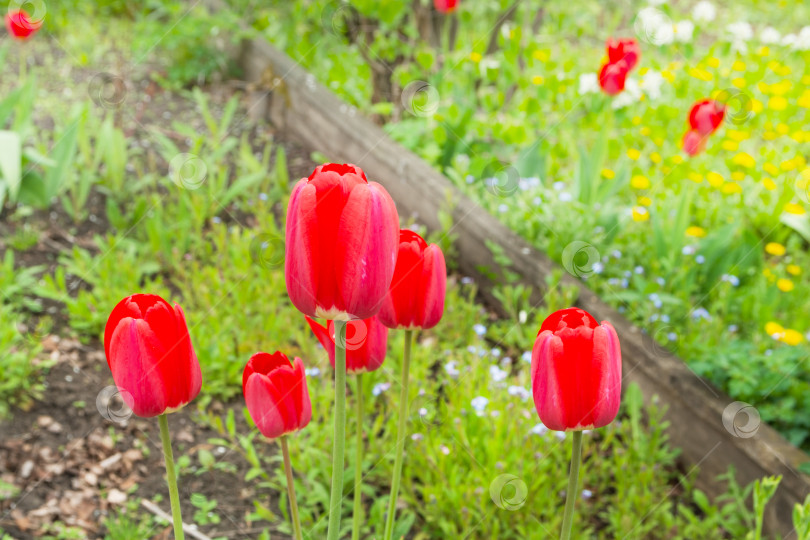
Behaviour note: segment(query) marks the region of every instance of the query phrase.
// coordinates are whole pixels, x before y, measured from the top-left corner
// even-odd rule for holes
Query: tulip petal
[[[305,179],[298,182],[292,192],[287,214],[286,238],[285,277],[288,293],[293,304],[303,313],[314,316],[316,309],[316,294],[320,283],[315,268],[321,268],[321,259],[319,255],[319,241],[316,229],[317,219],[317,194],[314,186],[309,186]]]
[[[253,373],[246,382],[244,395],[250,415],[260,432],[267,438],[277,438],[285,433],[285,423],[283,414],[278,406],[277,392],[269,378],[261,373]]]
[[[163,354],[162,346],[146,322],[140,319],[124,318],[112,333],[110,348],[115,354],[108,360],[114,381],[123,395],[124,400],[138,417],[152,417],[163,413],[168,408],[166,383],[157,365]]]

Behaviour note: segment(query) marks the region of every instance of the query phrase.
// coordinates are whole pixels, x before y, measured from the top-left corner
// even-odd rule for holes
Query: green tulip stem
[[[295,492],[293,475],[287,440],[287,436],[282,436],[279,440],[281,445],[289,499],[290,503],[290,507],[291,519],[293,527],[295,540],[303,540],[303,536],[300,521],[296,496]]]
[[[396,505],[400,484],[406,436],[407,436],[409,368],[413,330],[405,330],[404,354],[402,363],[400,399],[395,460],[384,535],[383,540],[392,540],[395,519]]]
[[[570,540],[573,522],[574,508],[578,492],[578,481],[581,458],[582,434],[582,430],[573,431],[573,437],[572,454],[565,508],[560,540]]]
[[[335,396],[332,477],[327,540],[338,540],[340,533],[344,464],[346,409],[346,321],[334,320],[335,336]]]
[[[173,522],[175,540],[184,540],[184,533],[179,500],[179,494],[175,470],[175,466],[168,426],[167,414],[161,414],[159,418],[160,431],[164,455],[167,478],[167,482],[169,490]]]
[[[362,373],[357,373],[356,378],[356,418],[357,422],[356,429],[355,473],[352,540],[359,540],[363,509],[362,508],[362,474],[363,452],[363,430],[364,408],[362,382]]]

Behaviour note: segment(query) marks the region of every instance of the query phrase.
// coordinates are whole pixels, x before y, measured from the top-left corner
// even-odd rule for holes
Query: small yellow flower
[[[675,164],[679,164],[683,162],[684,159],[682,155],[678,154],[676,154],[671,157],[671,161]]]
[[[633,124],[634,125],[640,125],[642,121],[642,118],[639,116],[634,116],[631,120],[631,121]]]
[[[807,136],[805,132],[799,131],[794,131],[790,136],[794,141],[798,143],[802,143],[807,141]]]
[[[784,111],[788,107],[788,103],[786,99],[782,96],[772,96],[768,101],[768,108],[774,111]]]
[[[646,176],[640,175],[634,175],[631,179],[631,186],[636,189],[648,189],[651,185],[649,180]]]
[[[714,77],[711,72],[700,68],[694,67],[689,69],[689,75],[699,80],[706,82],[712,81]]]
[[[743,172],[740,171],[736,171],[731,173],[731,177],[733,181],[739,182],[744,180],[746,176]]]
[[[715,68],[719,67],[720,63],[720,60],[716,57],[713,56],[708,58],[706,62],[709,67]]]
[[[734,156],[733,161],[736,164],[746,168],[751,168],[755,166],[756,162],[754,158],[749,154],[745,152],[740,152]]]
[[[801,333],[793,329],[785,329],[783,335],[780,340],[788,345],[795,346],[801,343],[804,339]]]
[[[741,89],[746,87],[747,83],[746,79],[741,77],[737,77],[732,80],[732,84],[736,87]]]
[[[771,178],[767,177],[764,177],[762,181],[763,185],[767,190],[772,191],[776,189],[776,184]]]
[[[716,172],[712,171],[706,174],[706,178],[708,182],[712,187],[717,188],[724,184],[724,180],[723,176]]]
[[[741,186],[734,182],[727,182],[722,185],[721,192],[724,194],[733,194],[740,193],[743,191]]]
[[[768,173],[773,176],[775,176],[779,175],[779,168],[777,167],[773,164],[769,162],[768,162],[763,165],[763,169]]]
[[[760,56],[765,57],[770,55],[770,48],[767,46],[763,46],[758,49],[757,54]]]
[[[549,51],[547,50],[535,50],[532,54],[533,58],[541,62],[546,62],[549,58]]]
[[[767,278],[769,282],[773,282],[775,280],[775,276],[771,270],[769,269],[771,268],[765,268],[763,271],[763,275]]]
[[[632,217],[634,221],[639,222],[643,222],[649,220],[650,215],[646,208],[642,206],[635,206],[632,210]]]
[[[649,70],[649,68],[645,66],[639,69],[639,75],[643,77]]]
[[[724,140],[721,145],[721,146],[724,150],[731,151],[736,151],[738,148],[738,143],[734,141],[728,140]]]
[[[670,83],[671,83],[675,80],[675,76],[673,72],[669,70],[662,70],[661,73],[662,77]]]
[[[732,65],[732,70],[737,71],[743,72],[747,69],[745,63],[740,60],[736,60]]]
[[[790,279],[784,278],[780,278],[782,279],[777,280],[777,287],[783,292],[791,292],[794,288],[794,283]]]
[[[764,328],[766,333],[770,336],[775,337],[773,336],[779,337],[783,334],[785,330],[782,325],[773,321],[769,321],[771,322],[766,323]]]
[[[765,247],[765,251],[769,254],[776,256],[782,256],[785,254],[786,250],[785,246],[779,243],[773,242],[768,242]]]
[[[800,205],[796,203],[790,203],[785,204],[784,209],[786,213],[798,215],[802,215],[806,213],[804,208]]]
[[[790,128],[787,124],[783,123],[779,123],[776,127],[776,131],[781,135],[785,135],[789,133],[790,129]]]
[[[798,276],[801,272],[801,270],[799,266],[795,264],[790,264],[786,266],[786,271],[790,274],[796,276]]]
[[[534,75],[536,76],[533,76],[531,81],[533,85],[539,86],[543,84],[544,82],[544,77],[543,77],[539,75]]]
[[[801,83],[804,85],[810,85],[810,74],[806,75],[804,75],[801,79]]]
[[[766,94],[766,95],[770,93],[770,89],[769,85],[765,82],[761,81],[757,83],[757,88],[761,93]]]
[[[469,56],[470,60],[474,61],[472,62],[478,63],[482,60],[482,56],[480,53],[476,52],[471,52]]]
[[[637,198],[637,201],[638,205],[643,206],[650,206],[652,205],[652,201],[649,197],[645,196],[641,196]]]
[[[732,129],[726,131],[726,136],[730,139],[735,141],[740,142],[747,140],[750,136],[749,132]]]
[[[654,164],[658,164],[661,163],[662,159],[661,155],[657,152],[654,152],[650,154],[650,159]]]
[[[690,237],[701,238],[705,237],[707,233],[702,227],[696,226],[691,226],[686,229],[685,234]]]
[[[688,178],[692,181],[696,183],[702,183],[704,177],[700,174],[695,172],[691,172],[688,174]],[[722,176],[721,179],[722,181]]]
[[[651,131],[651,129],[647,126],[642,126],[639,131],[641,135],[646,137],[650,135]]]
[[[632,148],[627,150],[627,155],[630,159],[635,161],[639,159],[641,154],[639,150]]]
[[[797,101],[797,105],[803,108],[810,108],[810,90],[805,90],[802,94]]]
[[[763,103],[759,100],[755,98],[752,98],[751,103],[751,111],[756,114],[757,114],[763,111],[764,107]]]
[[[778,134],[774,131],[766,131],[763,135],[763,139],[770,141],[774,140],[778,138]]]
[[[606,178],[607,179],[611,179],[615,178],[615,172],[611,169],[607,168],[603,168],[601,171],[602,176]]]
[[[788,159],[790,160],[785,160],[780,163],[780,169],[783,171],[788,172],[793,170],[797,168],[797,164],[796,163],[793,159]]]
[[[778,96],[782,96],[786,94],[791,90],[793,85],[789,80],[786,79],[771,85],[770,89],[773,94]]]

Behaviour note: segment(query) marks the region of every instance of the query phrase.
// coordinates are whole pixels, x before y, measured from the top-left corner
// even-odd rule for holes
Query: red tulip
[[[7,28],[12,37],[19,40],[26,40],[39,30],[42,24],[41,20],[36,21],[31,19],[27,12],[23,10],[12,11],[7,13],[5,20]]]
[[[260,432],[267,438],[276,438],[303,429],[310,422],[312,413],[304,367],[301,359],[296,357],[291,365],[287,356],[278,351],[273,354],[262,352],[254,354],[247,363],[243,373],[243,392],[250,415]]]
[[[389,292],[385,298],[378,316],[381,323],[390,328],[431,328],[437,324],[443,315],[446,286],[446,267],[444,257],[439,247],[434,244],[428,245],[423,238],[411,230],[403,229],[400,233],[399,249],[396,267]]]
[[[459,0],[434,0],[434,6],[436,10],[442,13],[451,13],[457,8]]]
[[[346,365],[348,373],[361,373],[374,371],[381,366],[385,358],[387,346],[388,329],[379,322],[375,316],[364,320],[354,320],[348,321],[346,329]],[[307,322],[318,340],[327,351],[333,368],[335,364],[335,335],[334,322],[329,320],[326,327],[321,325],[309,317],[306,317]]]
[[[534,402],[541,421],[550,429],[562,431],[587,429],[605,426],[615,418],[620,404],[621,382],[621,355],[618,337],[613,327],[607,322],[598,323],[591,315],[581,309],[571,308],[554,312],[543,323],[533,346],[531,372]]]
[[[683,151],[690,156],[694,156],[702,152],[705,146],[705,136],[701,135],[697,130],[691,129],[685,133],[682,142]]]
[[[628,70],[632,70],[638,63],[640,56],[640,48],[638,43],[635,39],[629,38],[617,40],[610,38],[607,42],[607,50],[609,63],[615,63],[622,59],[626,62]]]
[[[629,71],[627,64],[623,59],[616,62],[610,62],[603,65],[600,71],[599,78],[599,82],[600,86],[605,93],[609,95],[615,95],[623,91],[625,87],[626,77]]]
[[[702,135],[708,135],[716,131],[722,123],[725,112],[725,106],[717,101],[709,99],[704,99],[694,104],[689,113],[689,123],[692,129],[697,131]]]
[[[393,275],[397,249],[398,215],[393,200],[380,184],[368,181],[360,168],[350,164],[330,164],[318,166],[308,179],[302,179],[294,186],[287,212],[285,275],[288,293],[293,304],[304,314],[313,317],[344,320],[371,317],[379,310]]]
[[[158,295],[136,294],[124,299],[115,306],[106,324],[104,342],[106,357],[114,380],[126,403],[137,416],[152,417],[176,410],[193,400],[200,391],[202,381],[200,367],[192,345],[183,311],[177,303],[173,307]]]

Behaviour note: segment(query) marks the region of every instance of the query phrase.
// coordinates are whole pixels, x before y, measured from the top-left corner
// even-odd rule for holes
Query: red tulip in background
[[[286,355],[278,351],[273,354],[262,352],[254,354],[247,363],[243,373],[243,390],[248,410],[259,430],[266,438],[277,438],[304,428],[310,422],[312,411],[302,359],[296,357],[292,364]]]
[[[434,0],[434,6],[436,10],[442,13],[450,13],[454,11],[458,6],[459,0]]]
[[[39,30],[43,21],[36,21],[31,19],[27,12],[23,10],[14,11],[8,12],[5,19],[7,28],[13,38],[21,40],[25,40],[29,38]]]
[[[609,95],[615,95],[624,90],[625,86],[626,77],[629,71],[625,60],[620,60],[617,62],[604,64],[599,74],[599,82],[600,86],[605,93]]]
[[[635,39],[629,38],[616,40],[611,38],[607,42],[607,50],[609,63],[615,63],[622,59],[626,62],[628,71],[634,69],[638,62],[640,57],[640,48],[638,43]]]
[[[611,38],[607,42],[606,46],[608,55],[608,61],[601,67],[599,75],[599,82],[600,86],[605,93],[609,95],[616,95],[624,90],[626,78],[628,74],[638,63],[640,55],[640,48],[638,42],[631,38],[622,39],[616,40]]]
[[[682,142],[683,151],[690,156],[694,156],[698,154],[703,150],[705,145],[704,136],[700,134],[697,130],[691,129],[685,133]]]
[[[695,103],[690,110],[688,120],[690,128],[683,137],[682,145],[684,152],[690,156],[694,156],[701,152],[705,147],[706,139],[718,129],[723,121],[725,113],[725,106],[716,100],[704,99]]]
[[[591,315],[581,309],[570,308],[555,312],[544,321],[536,339],[532,353],[531,377],[535,405],[542,423],[550,429],[562,431],[597,428],[607,425],[615,418],[620,404],[621,384],[621,355],[618,337],[613,327],[607,322],[598,323]]]
[[[346,335],[346,367],[348,373],[361,373],[374,371],[380,367],[384,360],[387,347],[388,329],[380,323],[375,316],[364,320],[352,320],[347,322]],[[325,327],[309,317],[306,317],[307,322],[318,340],[327,351],[333,368],[335,364],[335,330],[333,321],[327,321],[327,326]]]
[[[293,189],[287,211],[285,275],[288,293],[293,304],[304,314],[313,317],[344,320],[371,317],[379,310],[392,278],[396,261],[397,237],[399,228],[398,215],[393,201],[385,189],[377,182],[368,182],[363,171],[354,164],[329,164],[318,166],[309,178],[301,179]]]
[[[431,328],[437,324],[443,315],[446,285],[446,264],[440,248],[434,244],[428,245],[419,234],[404,228],[400,233],[399,248],[396,267],[389,291],[383,302],[378,318],[386,327],[411,329],[418,328]]]
[[[720,126],[724,118],[725,112],[725,106],[717,101],[709,99],[704,99],[694,104],[689,113],[689,123],[691,128],[698,131],[701,135],[709,135],[715,132]]]
[[[183,311],[176,303],[173,307],[158,295],[136,294],[124,299],[114,308],[106,324],[104,342],[106,357],[116,385],[122,392],[122,398],[135,414],[142,417],[153,417],[178,409],[193,400],[200,391],[202,381],[200,367],[192,345]]]

